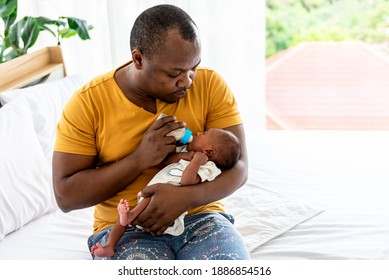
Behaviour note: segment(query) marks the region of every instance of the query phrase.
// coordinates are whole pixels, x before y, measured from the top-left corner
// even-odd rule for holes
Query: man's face
[[[144,57],[142,63],[142,84],[143,90],[154,97],[169,103],[173,103],[185,97],[187,92],[195,77],[196,69],[201,60],[201,50],[200,43],[197,39],[194,42],[184,41],[176,30],[172,30],[168,34],[165,44],[150,58]]]

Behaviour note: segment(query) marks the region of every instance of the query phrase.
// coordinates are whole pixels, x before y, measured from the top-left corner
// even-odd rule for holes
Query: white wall
[[[78,17],[86,20],[95,27],[91,32],[92,41],[84,41],[74,38],[63,40],[62,45],[67,70],[69,74],[81,73],[90,78],[110,70],[122,64],[130,59],[129,35],[133,23],[138,14],[147,8],[156,4],[167,3],[174,4],[184,9],[192,16],[199,28],[202,41],[202,65],[213,68],[220,72],[232,89],[238,101],[247,130],[264,130],[264,74],[264,58],[265,28],[264,1],[256,0],[172,0],[168,1],[144,0],[19,0],[19,18],[25,15],[42,16],[56,18],[61,15]],[[34,49],[55,44],[55,40],[48,35],[41,37]]]

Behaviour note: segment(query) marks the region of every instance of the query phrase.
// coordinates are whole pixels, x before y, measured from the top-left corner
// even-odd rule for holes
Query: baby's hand
[[[202,165],[204,164],[208,161],[208,157],[202,152],[195,152],[195,154],[193,156],[192,160],[195,160],[199,162],[201,166]]]

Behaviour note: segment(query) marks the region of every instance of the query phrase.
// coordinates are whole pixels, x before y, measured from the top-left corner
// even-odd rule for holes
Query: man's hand
[[[161,235],[167,228],[173,224],[174,220],[180,216],[183,213],[191,208],[189,205],[188,196],[185,192],[185,187],[179,187],[169,184],[155,184],[146,187],[142,192],[142,196],[146,197],[150,197],[150,202],[144,210],[132,223],[132,225],[140,225],[145,231],[155,235]]]
[[[140,144],[134,153],[138,155],[139,163],[146,169],[156,165],[160,164],[166,156],[170,153],[175,152],[176,144],[175,138],[172,136],[165,136],[170,132],[176,129],[180,128],[185,127],[185,123],[181,122],[176,122],[176,118],[171,116],[167,116],[160,119],[153,123],[150,127],[145,133],[143,138]]]
[[[175,151],[175,138],[171,136],[165,136],[171,131],[186,126],[181,122],[175,122],[176,118],[169,116],[157,120],[146,132],[140,144],[136,150],[119,160],[102,168],[96,168],[96,163],[99,161],[97,156],[82,155],[59,152],[54,152],[53,157],[53,177],[54,191],[57,202],[62,211],[66,212],[77,209],[93,206],[111,198],[124,189],[135,180],[145,170],[153,166],[160,164],[167,154]]]

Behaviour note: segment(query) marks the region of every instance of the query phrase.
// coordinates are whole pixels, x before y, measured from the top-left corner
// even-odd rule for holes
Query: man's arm
[[[175,122],[175,117],[165,117],[155,122],[146,132],[138,148],[132,153],[126,156],[120,160],[108,166],[96,169],[97,156],[92,156],[80,155],[58,152],[54,152],[53,159],[53,181],[55,197],[60,208],[65,212],[86,207],[93,206],[106,200],[125,188],[133,181],[137,178],[142,171],[158,164],[165,158],[167,154],[175,151],[175,141],[174,137],[165,137],[166,133],[185,126],[182,122]]]
[[[212,181],[178,188],[167,184],[156,184],[148,187],[143,190],[143,196],[151,196],[150,202],[146,209],[134,220],[133,224],[139,224],[147,231],[157,235],[162,234],[172,221],[182,213],[196,207],[210,203],[224,198],[231,194],[243,185],[247,181],[248,171],[248,161],[245,140],[245,135],[243,125],[237,125],[225,129],[235,134],[241,140],[241,156],[238,162],[233,168],[224,171]]]

